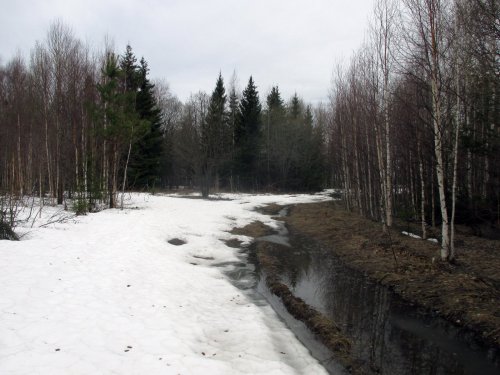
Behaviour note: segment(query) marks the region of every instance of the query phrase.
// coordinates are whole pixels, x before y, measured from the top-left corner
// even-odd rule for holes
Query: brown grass
[[[395,230],[391,231],[389,235],[382,233],[380,224],[363,218],[356,214],[347,212],[336,202],[295,205],[286,220],[290,230],[312,237],[320,242],[340,257],[346,264],[367,274],[372,278],[391,287],[406,300],[437,312],[455,324],[475,331],[489,345],[500,347],[500,297],[500,255],[498,242],[485,240],[463,234],[459,235],[459,256],[456,264],[450,264],[439,261],[439,246],[431,242],[408,237]]]
[[[266,236],[276,232],[270,227],[266,225],[259,221],[255,221],[241,228],[233,228],[230,233],[236,235],[242,235],[251,237],[256,238]]]

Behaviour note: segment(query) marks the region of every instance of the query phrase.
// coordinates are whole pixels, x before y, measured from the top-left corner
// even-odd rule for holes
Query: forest
[[[394,225],[394,220],[407,220],[420,223],[422,237],[426,239],[428,227],[441,227],[441,259],[451,261],[455,258],[454,239],[455,223],[471,226],[477,234],[486,236],[498,233],[500,222],[500,189],[499,62],[500,20],[497,0],[376,0],[365,40],[348,61],[334,66],[327,102],[306,104],[298,92],[290,98],[283,98],[278,85],[265,93],[259,92],[258,81],[250,76],[242,91],[236,73],[227,80],[215,71],[213,92],[198,92],[182,103],[163,80],[151,81],[146,58],[138,59],[130,45],[117,52],[109,42],[100,50],[94,50],[74,34],[70,27],[59,21],[52,23],[44,40],[36,42],[27,60],[20,55],[0,66],[0,222],[13,227],[16,207],[24,196],[37,196],[43,204],[67,204],[79,214],[122,206],[123,191],[157,191],[169,189],[198,189],[204,198],[217,191],[270,192],[316,191],[325,188],[339,188],[347,209],[380,222],[383,231]]]

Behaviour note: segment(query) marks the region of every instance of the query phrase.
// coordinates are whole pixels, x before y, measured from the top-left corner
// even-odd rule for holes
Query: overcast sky
[[[129,42],[139,59],[143,55],[149,64],[151,78],[165,78],[169,83],[172,91],[183,101],[192,93],[202,90],[211,93],[220,70],[227,83],[235,70],[242,89],[252,74],[262,98],[273,85],[277,85],[287,100],[295,91],[307,101],[317,102],[326,98],[334,65],[342,59],[348,58],[362,43],[374,0],[141,0],[0,0],[0,60],[4,65],[18,50],[27,57],[36,40],[44,41],[50,23],[59,18],[74,31],[75,36],[100,49],[107,34],[114,42],[117,52],[122,53]]]

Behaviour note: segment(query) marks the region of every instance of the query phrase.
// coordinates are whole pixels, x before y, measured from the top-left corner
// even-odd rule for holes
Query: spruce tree
[[[260,151],[261,111],[261,106],[255,84],[251,75],[247,86],[243,92],[242,98],[239,107],[239,111],[238,122],[235,134],[235,141],[237,150],[236,167],[236,174],[240,176],[240,182],[244,188],[252,188],[254,189],[258,187],[257,172],[258,159]]]
[[[122,86],[124,92],[132,93],[136,93],[141,84],[141,79],[139,69],[137,65],[137,59],[134,54],[130,45],[127,45],[124,55],[120,59],[120,69],[122,73],[123,77]]]
[[[228,128],[229,134],[229,138],[228,142],[229,152],[228,164],[229,174],[229,182],[231,190],[233,192],[234,184],[234,180],[236,161],[236,134],[238,125],[239,111],[239,99],[236,90],[234,80],[230,87],[229,98]]]
[[[300,176],[298,182],[300,190],[308,190],[306,191],[318,190],[321,188],[323,181],[323,156],[321,152],[323,140],[322,139],[321,132],[313,126],[314,119],[312,113],[311,108],[308,104],[304,115],[303,124],[301,135],[303,146],[301,149],[301,154],[299,166]]]
[[[124,145],[131,140],[129,137],[136,120],[135,111],[130,111],[128,103],[128,96],[120,85],[123,80],[123,73],[118,64],[118,58],[113,53],[109,53],[106,58],[102,73],[102,83],[97,86],[100,96],[100,107],[97,111],[98,118],[102,123],[102,134],[106,142],[106,169],[107,187],[109,199],[109,207],[112,208],[116,207],[116,195],[118,188],[118,174],[120,166],[121,155],[124,150]]]
[[[297,95],[297,93],[295,93],[291,100],[290,105],[290,115],[292,119],[293,120],[297,120],[301,114],[302,113],[301,104],[299,99]]]
[[[267,109],[264,119],[265,155],[265,165],[267,185],[269,189],[274,189],[276,186],[277,178],[279,174],[282,157],[286,154],[280,149],[280,145],[285,141],[283,138],[284,114],[285,112],[283,99],[282,98],[278,86],[273,86],[266,99]]]
[[[160,173],[160,161],[162,157],[163,143],[162,123],[161,112],[157,105],[156,99],[153,92],[154,86],[148,78],[149,69],[146,60],[142,58],[134,76],[139,84],[136,96],[135,109],[140,121],[137,131],[137,139],[134,143],[132,149],[128,174],[129,186],[144,189],[153,188],[158,184]]]
[[[219,73],[215,88],[210,99],[207,115],[201,129],[200,145],[202,158],[201,169],[201,184],[203,197],[208,197],[210,188],[214,172],[218,180],[221,165],[223,157],[227,150],[228,117],[225,110],[226,104],[226,95],[222,76]]]
[[[281,97],[278,86],[273,86],[270,93],[269,94],[266,101],[268,108],[269,111],[280,110],[284,109],[283,108],[283,100]]]

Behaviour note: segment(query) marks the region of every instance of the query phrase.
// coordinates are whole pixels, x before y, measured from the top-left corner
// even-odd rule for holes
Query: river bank
[[[269,291],[280,299],[290,314],[304,323],[320,342],[330,349],[337,361],[353,373],[427,373],[433,368],[445,373],[495,373],[498,366],[498,259],[494,250],[497,243],[463,235],[459,235],[459,257],[456,264],[450,265],[438,261],[438,245],[434,242],[418,240],[393,229],[389,236],[382,233],[380,225],[345,211],[337,201],[290,206],[287,214],[276,217],[283,207],[278,205],[263,206],[260,211],[286,223],[287,236],[273,235],[269,227],[258,223],[235,230],[234,234],[243,234],[256,238],[253,250]]]
[[[458,258],[456,263],[452,265],[438,261],[439,246],[435,243],[410,237],[394,230],[388,235],[381,232],[380,224],[363,218],[356,214],[345,211],[337,201],[316,204],[298,205],[291,208],[288,216],[284,218],[291,232],[298,232],[312,237],[325,245],[351,267],[364,273],[371,278],[389,287],[406,300],[446,319],[458,326],[474,331],[485,344],[500,349],[500,344],[500,255],[497,242],[464,235],[459,236]]]

